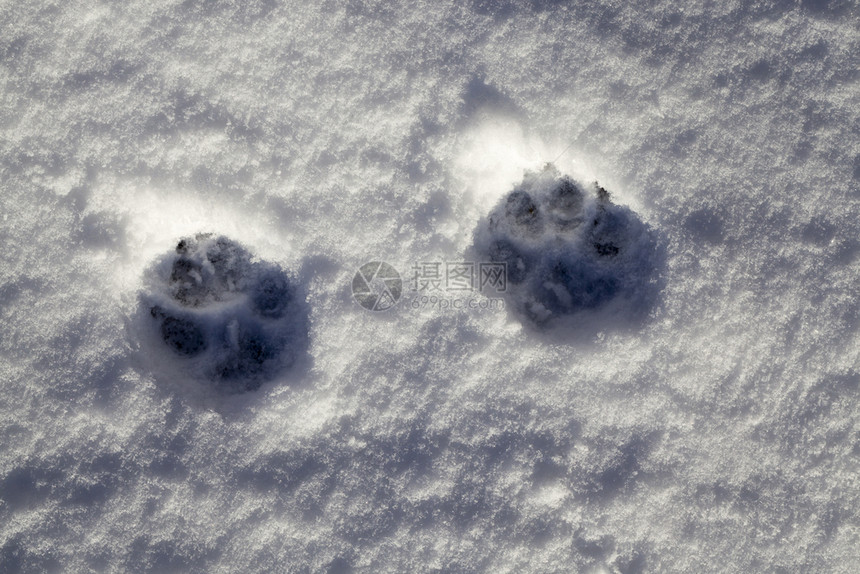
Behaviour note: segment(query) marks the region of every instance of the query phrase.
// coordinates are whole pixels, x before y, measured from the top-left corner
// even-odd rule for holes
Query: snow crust
[[[380,2],[183,1],[65,2],[41,0],[0,4],[0,550],[1,572],[855,572],[860,548],[860,426],[858,422],[860,234],[860,12],[848,1],[615,2],[572,4],[552,1]],[[475,246],[475,231],[517,184],[548,161],[581,185],[595,180],[654,233],[660,261],[651,268],[662,288],[639,323],[543,331],[517,313],[402,309],[372,314],[354,303],[349,287],[358,266],[382,260],[404,271],[416,261],[463,261]],[[254,392],[229,394],[195,383],[167,360],[157,331],[150,347],[138,327],[141,297],[152,293],[148,272],[181,238],[207,232],[229,237],[259,261],[285,270],[307,304],[307,349],[290,368],[273,370]]]

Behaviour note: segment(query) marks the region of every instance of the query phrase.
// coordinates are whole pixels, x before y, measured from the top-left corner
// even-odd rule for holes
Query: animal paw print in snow
[[[240,244],[225,237],[211,234],[200,234],[179,240],[174,251],[164,256],[154,269],[148,292],[142,297],[166,350],[190,362],[192,369],[221,391],[242,392],[258,388],[264,380],[295,361],[307,342],[306,310],[291,279],[278,265],[253,259],[251,253]]]
[[[645,298],[654,266],[654,241],[648,228],[630,208],[614,204],[606,190],[597,184],[583,185],[560,173],[554,166],[548,164],[541,172],[526,172],[524,179],[499,202],[479,224],[474,235],[474,246],[479,257],[486,261],[505,264],[507,276],[506,296],[516,310],[540,325],[559,317],[600,308],[613,303],[637,305]]]

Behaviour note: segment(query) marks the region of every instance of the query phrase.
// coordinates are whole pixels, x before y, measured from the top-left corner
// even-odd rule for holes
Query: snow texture
[[[0,4],[0,539],[0,572],[203,572],[674,573],[691,572],[854,573],[860,560],[860,299],[860,8],[851,0],[762,0],[569,3],[546,0],[376,1],[35,0]],[[575,182],[598,181],[654,235],[659,295],[634,324],[542,329],[520,313],[405,308],[372,313],[355,304],[349,287],[358,267],[384,260],[404,274],[417,261],[466,261],[481,222],[517,184],[549,161]],[[307,305],[307,348],[289,368],[271,370],[255,392],[223,393],[159,337],[167,317],[141,312],[141,300],[160,293],[162,309],[175,309],[151,271],[180,238],[209,231],[246,248],[260,268],[285,269],[296,301]],[[185,352],[214,341],[173,320],[167,337]],[[601,314],[613,303],[565,316]],[[181,311],[195,317],[219,301]]]

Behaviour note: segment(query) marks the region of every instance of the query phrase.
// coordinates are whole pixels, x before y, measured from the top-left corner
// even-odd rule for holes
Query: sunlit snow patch
[[[182,360],[181,365],[192,377],[202,379],[222,391],[233,393],[257,389],[264,381],[294,362],[307,347],[307,311],[294,283],[279,266],[253,259],[250,252],[239,244],[225,237],[211,234],[200,234],[179,241],[174,251],[165,255],[149,269],[139,312],[145,317],[140,322],[142,327],[150,331],[151,339],[160,339],[161,351]]]
[[[475,249],[483,260],[507,265],[507,298],[515,310],[537,324],[545,324],[560,318],[597,310],[611,310],[623,316],[642,315],[654,290],[653,276],[656,262],[655,240],[650,230],[631,209],[612,203],[608,192],[596,183],[583,185],[560,173],[553,165],[547,164],[541,171],[526,172],[523,181],[514,187],[478,225],[474,235]]]
[[[523,170],[536,169],[550,161],[559,166],[567,173],[580,174],[591,173],[594,169],[585,162],[582,149],[572,150],[572,144],[552,138],[544,138],[529,130],[514,118],[488,111],[466,129],[460,136],[454,168],[457,178],[466,184],[465,194],[470,197],[475,208],[480,209],[489,202],[496,202],[505,191],[522,179]]]

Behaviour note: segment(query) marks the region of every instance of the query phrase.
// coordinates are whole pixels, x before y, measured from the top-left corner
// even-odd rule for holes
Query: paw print
[[[279,266],[254,259],[248,249],[226,237],[209,234],[199,234],[179,241],[174,251],[166,255],[153,267],[147,293],[142,296],[143,307],[147,310],[166,351],[189,362],[189,367],[215,387],[226,392],[242,392],[258,388],[264,380],[292,363],[307,343],[307,314],[292,280]]]
[[[506,294],[516,310],[537,324],[542,324],[560,317],[600,308],[615,302],[635,306],[642,304],[653,274],[655,245],[650,229],[628,208],[614,204],[605,188],[597,184],[583,185],[560,173],[549,163],[542,171],[526,173],[523,181],[502,199],[479,224],[474,235],[474,248],[482,260],[506,264],[508,289]]]

